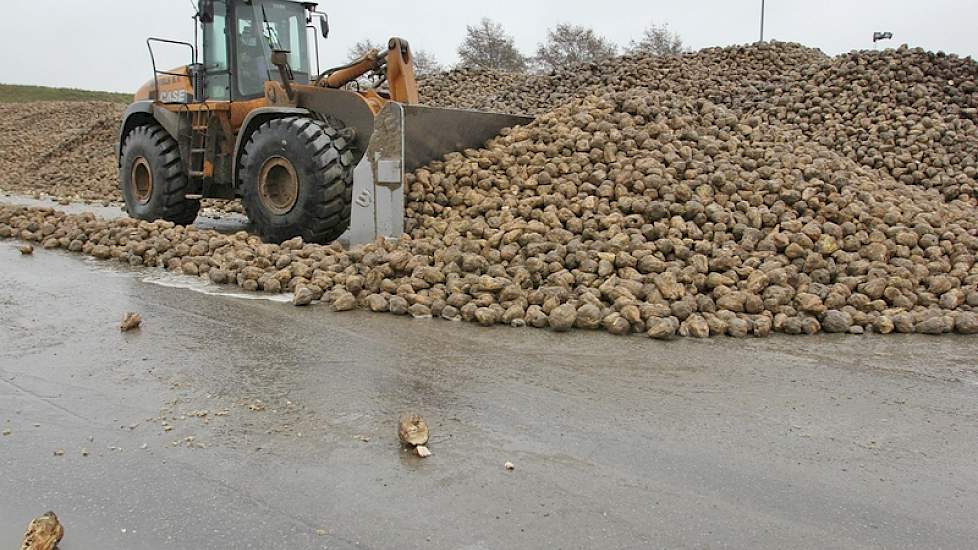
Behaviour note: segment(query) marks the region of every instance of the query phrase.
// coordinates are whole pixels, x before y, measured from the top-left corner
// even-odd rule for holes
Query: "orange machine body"
[[[367,53],[360,59],[343,68],[322,77],[314,84],[290,83],[290,87],[304,95],[315,94],[327,89],[342,89],[369,72],[385,69],[389,91],[373,89],[355,91],[374,115],[378,114],[389,100],[405,104],[419,104],[419,93],[413,65],[413,56],[407,42],[396,38],[391,40],[389,50],[383,55],[375,50]],[[266,92],[271,85],[272,93],[260,98],[235,101],[212,101],[196,102],[189,67],[183,66],[169,71],[145,83],[135,94],[135,101],[153,101],[172,112],[205,111],[226,117],[231,130],[237,133],[248,114],[257,109],[273,106],[297,106],[299,102],[294,98],[290,100],[282,82],[273,79],[266,83]],[[274,91],[282,87],[282,93],[276,96]]]

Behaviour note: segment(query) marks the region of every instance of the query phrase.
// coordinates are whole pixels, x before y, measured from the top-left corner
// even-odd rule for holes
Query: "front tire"
[[[151,221],[164,220],[181,225],[191,225],[197,217],[200,207],[200,201],[187,199],[188,184],[177,142],[158,124],[135,127],[125,138],[122,149],[120,172],[120,186],[129,215],[134,218]]]
[[[241,162],[242,201],[246,211],[262,239],[268,242],[280,242],[299,236],[306,242],[324,244],[334,241],[349,228],[351,210],[353,154],[351,141],[341,129],[325,122],[303,117],[289,117],[269,121],[260,126],[252,135],[245,147]]]

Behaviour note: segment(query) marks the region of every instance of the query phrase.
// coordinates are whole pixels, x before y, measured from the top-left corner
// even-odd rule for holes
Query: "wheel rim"
[[[153,188],[153,175],[148,162],[142,157],[137,157],[133,164],[131,172],[131,186],[133,196],[137,203],[144,205],[148,203],[151,197]]]
[[[264,163],[259,173],[258,186],[258,195],[264,206],[273,213],[281,215],[290,212],[294,207],[298,199],[299,185],[297,174],[291,162],[284,158],[276,156],[269,159]]]

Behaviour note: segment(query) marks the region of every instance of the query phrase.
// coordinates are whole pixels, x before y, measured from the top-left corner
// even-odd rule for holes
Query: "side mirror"
[[[214,7],[213,0],[200,0],[199,14],[198,15],[201,22],[206,24],[213,23],[214,19]]]
[[[329,25],[328,16],[324,14],[320,14],[320,22],[321,32],[324,39],[328,39],[330,33],[330,29]]]

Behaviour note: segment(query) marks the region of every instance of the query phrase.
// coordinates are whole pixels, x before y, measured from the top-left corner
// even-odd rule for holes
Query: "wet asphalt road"
[[[51,508],[66,525],[62,550],[189,548],[227,549],[326,548],[975,548],[978,504],[978,340],[952,337],[834,337],[660,342],[587,333],[562,334],[360,314],[333,314],[324,307],[297,309],[279,302],[212,295],[143,281],[160,276],[41,250],[22,258],[10,241],[0,243],[0,429],[12,432],[0,438],[0,548],[16,548],[29,519]],[[419,411],[432,423],[434,456],[423,462],[400,449],[395,435],[396,418],[404,411]],[[141,312],[143,330],[122,335],[117,326],[125,311]]]

